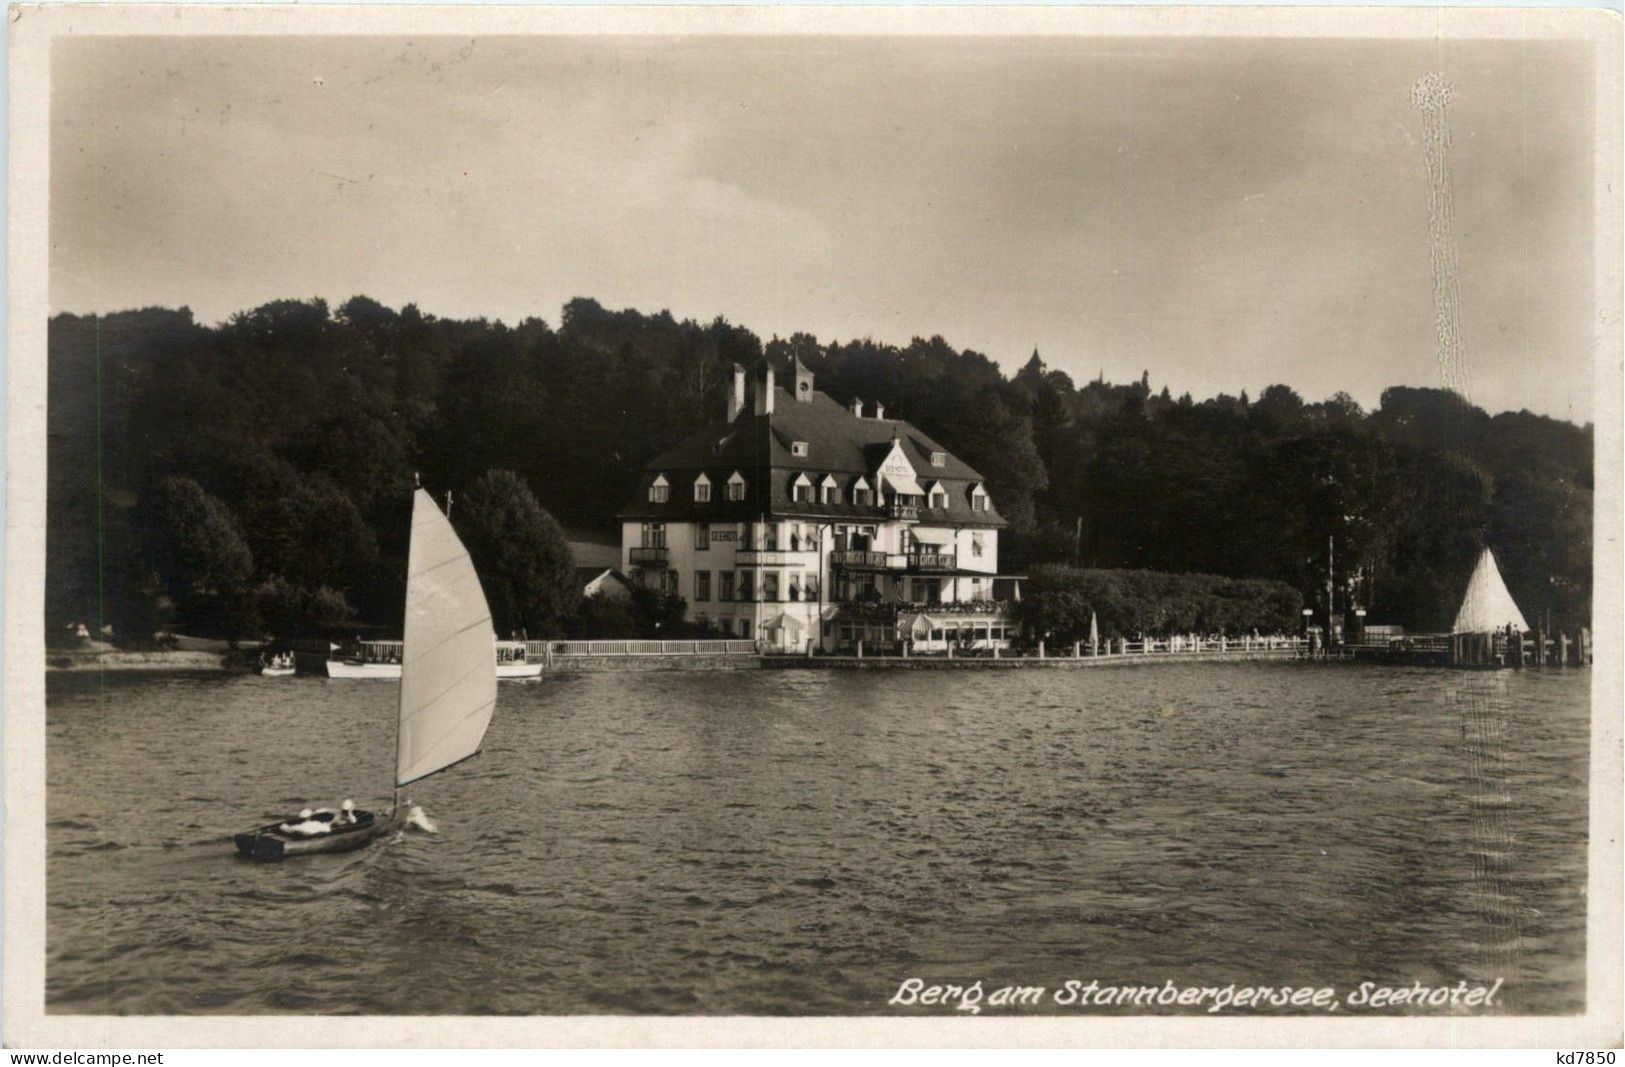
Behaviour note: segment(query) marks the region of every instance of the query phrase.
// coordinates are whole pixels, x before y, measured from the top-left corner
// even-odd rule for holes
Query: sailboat
[[[1518,633],[1526,633],[1531,629],[1504,583],[1492,551],[1486,546],[1482,551],[1468,584],[1467,589],[1451,629],[1451,634],[1476,633],[1509,630]]]
[[[234,835],[237,851],[256,860],[275,861],[293,855],[356,850],[386,832],[404,828],[410,806],[401,804],[400,789],[476,755],[493,714],[497,691],[495,639],[488,605],[468,552],[432,498],[420,486],[414,493],[408,561],[393,802],[390,811],[311,812]]]

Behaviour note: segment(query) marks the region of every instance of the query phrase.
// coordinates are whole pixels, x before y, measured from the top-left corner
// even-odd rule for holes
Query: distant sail
[[[1509,625],[1517,632],[1527,632],[1529,627],[1505,585],[1491,551],[1485,548],[1470,579],[1466,593],[1453,625],[1452,633],[1480,633],[1503,630]]]
[[[414,495],[407,582],[396,785],[406,785],[477,753],[493,712],[496,695],[495,639],[488,604],[469,556],[446,517],[426,492],[419,488]]]

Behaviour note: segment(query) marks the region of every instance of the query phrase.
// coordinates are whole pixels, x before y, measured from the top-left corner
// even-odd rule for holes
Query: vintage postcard
[[[1620,20],[1588,10],[224,7],[18,4],[9,8],[12,140],[7,418],[4,1039],[10,1047],[546,1045],[1618,1045],[1620,1038]]]

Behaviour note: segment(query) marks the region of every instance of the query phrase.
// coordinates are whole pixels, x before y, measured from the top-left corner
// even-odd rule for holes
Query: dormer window
[[[711,499],[711,484],[707,476],[703,473],[696,478],[693,488],[693,498],[696,503],[708,503]]]
[[[934,482],[929,486],[928,497],[928,506],[932,509],[946,509],[948,505],[947,493],[940,482]]]
[[[809,453],[809,446],[807,442],[803,441],[792,441],[791,446],[791,454],[796,457],[806,458]]]
[[[970,499],[972,511],[978,513],[984,513],[990,510],[990,499],[982,485],[978,484],[972,490]]]
[[[832,475],[826,475],[819,485],[820,495],[820,502],[827,505],[840,503],[840,490],[838,484]]]
[[[934,451],[930,453],[930,462],[933,467],[944,468],[946,465],[946,452]]]
[[[798,475],[791,485],[791,497],[793,502],[805,503],[812,501],[812,484],[804,472]]]
[[[730,477],[727,483],[727,500],[736,502],[745,500],[746,481],[736,470]]]
[[[872,489],[865,478],[859,477],[852,484],[850,491],[852,504],[859,506],[872,506],[873,502]]]
[[[648,498],[651,503],[666,503],[669,499],[670,486],[665,476],[661,473],[650,486]]]

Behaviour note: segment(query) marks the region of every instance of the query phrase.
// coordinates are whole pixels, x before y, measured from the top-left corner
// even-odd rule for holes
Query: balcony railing
[[[668,566],[668,548],[664,546],[635,546],[630,548],[629,560],[631,565],[663,568]]]
[[[743,566],[754,565],[811,565],[815,558],[816,546],[810,544],[806,547],[795,549],[776,549],[743,547],[736,549],[735,556],[736,564]]]
[[[957,552],[935,552],[915,551],[908,556],[908,569],[919,572],[943,572],[957,570]]]
[[[886,514],[892,519],[906,521],[918,521],[920,509],[918,505],[893,501],[888,504],[885,509]]]
[[[830,560],[831,566],[848,570],[883,571],[889,568],[889,553],[865,550],[839,550],[831,553]]]

